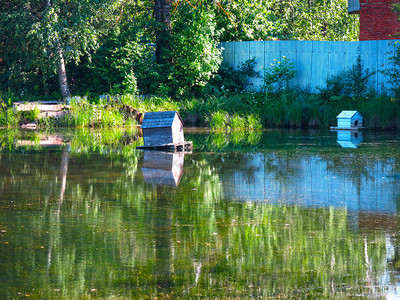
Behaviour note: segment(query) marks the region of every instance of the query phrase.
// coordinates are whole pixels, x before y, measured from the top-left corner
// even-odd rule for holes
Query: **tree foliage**
[[[1,39],[3,67],[1,71],[4,80],[8,81],[8,86],[18,90],[22,93],[33,93],[37,87],[27,87],[21,90],[20,85],[15,85],[14,77],[17,83],[26,81],[31,77],[41,81],[46,85],[46,81],[54,76],[55,72],[60,68],[60,52],[66,63],[72,61],[78,64],[82,56],[90,57],[91,53],[98,47],[98,38],[107,28],[104,23],[108,16],[107,12],[111,4],[108,0],[89,1],[73,0],[40,0],[36,1],[19,0],[15,1],[3,1],[0,13],[0,26],[6,33]]]
[[[322,0],[311,0],[307,1],[297,0],[269,0],[253,1],[249,0],[239,1],[226,0],[221,2],[221,6],[215,8],[219,11],[218,26],[225,29],[225,34],[221,37],[222,41],[268,40],[275,39],[327,40],[357,40],[359,31],[358,16],[347,14],[347,0],[336,0],[332,1]]]
[[[21,95],[59,95],[56,72],[60,69],[61,58],[65,60],[69,82],[73,93],[110,93],[136,92],[147,94],[161,94],[173,96],[200,92],[205,84],[216,74],[220,64],[220,50],[217,45],[220,41],[231,41],[283,39],[344,40],[355,40],[358,34],[357,17],[348,15],[345,0],[317,0],[303,1],[271,0],[251,1],[247,0],[203,1],[175,1],[166,3],[153,0],[81,0],[3,0],[0,4],[0,27],[2,31],[0,38],[0,82],[3,92],[8,90]],[[163,3],[161,14],[157,9]]]
[[[171,68],[168,75],[168,84],[174,93],[182,95],[189,89],[193,87],[199,88],[205,86],[212,75],[216,73],[221,62],[221,50],[218,46],[218,37],[219,33],[216,27],[214,13],[206,8],[201,8],[195,9],[186,5],[179,8],[178,12],[179,16],[174,22],[172,32],[170,50],[168,54],[171,63]]]

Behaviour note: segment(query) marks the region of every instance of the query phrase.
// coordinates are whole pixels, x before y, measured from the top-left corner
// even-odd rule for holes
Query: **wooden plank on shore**
[[[47,117],[58,118],[62,117],[68,113],[68,111],[64,110],[60,110],[62,111],[43,111],[39,113],[39,118],[43,118]]]
[[[60,104],[48,104],[30,103],[13,103],[14,108],[18,111],[29,111],[33,110],[37,107],[41,112],[45,112],[56,111],[69,110],[71,106],[70,105]]]
[[[29,103],[46,104],[65,104],[65,102],[56,100],[39,100],[35,101],[17,101],[12,103],[15,104],[24,104]]]

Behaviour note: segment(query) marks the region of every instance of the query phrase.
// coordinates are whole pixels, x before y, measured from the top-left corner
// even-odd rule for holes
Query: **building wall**
[[[358,113],[352,118],[351,123],[351,127],[363,127],[363,119],[359,113]]]
[[[171,128],[142,128],[143,132],[144,146],[159,146],[171,143],[173,143],[172,131]]]
[[[390,1],[384,0],[360,0],[360,8],[359,12],[360,16],[360,34],[359,38],[361,41],[370,40],[384,40],[395,39],[394,35],[400,32],[400,24],[398,20],[399,16],[398,14],[392,10],[392,6],[395,1],[391,0]]]
[[[183,144],[184,142],[183,124],[182,123],[179,118],[178,115],[175,115],[174,120],[172,126],[173,143],[176,144]]]
[[[351,119],[347,118],[339,118],[337,119],[338,123],[337,121],[337,126],[341,128],[350,128],[352,124],[351,123]]]

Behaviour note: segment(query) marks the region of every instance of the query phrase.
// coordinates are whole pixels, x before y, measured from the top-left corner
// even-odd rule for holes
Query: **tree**
[[[66,98],[70,95],[65,64],[71,61],[78,63],[83,55],[90,57],[92,51],[98,47],[98,39],[105,29],[103,20],[113,16],[107,15],[107,8],[119,1],[101,0],[94,1],[84,0],[42,0],[38,1],[18,0],[16,1],[3,1],[0,14],[0,27],[11,33],[7,38],[3,37],[2,50],[7,54],[11,52],[11,56],[5,55],[6,66],[20,66],[16,68],[11,68],[8,76],[12,78],[23,76],[25,72],[40,72],[45,77],[58,72],[59,83],[62,97]]]
[[[221,1],[221,6],[215,6],[215,9],[219,10],[218,27],[226,29],[221,37],[221,41],[271,40],[272,39],[292,39],[315,40],[358,40],[358,16],[347,14],[347,0],[331,0],[333,1],[321,0],[306,1],[298,0],[263,0],[259,1],[243,0],[236,0],[232,1]],[[222,6],[225,13],[222,12]]]
[[[221,41],[235,41],[281,39],[344,40],[358,39],[357,17],[347,15],[345,0],[317,0],[309,1],[267,0],[253,1],[247,0],[195,1],[141,0],[1,0],[0,5],[0,27],[2,31],[0,38],[0,84],[3,90],[11,87],[20,94],[51,94],[58,83],[61,88],[63,98],[68,96],[69,85],[73,92],[78,90],[74,85],[80,84],[78,92],[85,93],[96,78],[97,92],[126,92],[125,87],[136,80],[139,90],[144,93],[177,94],[201,87],[212,76],[219,64],[217,43]],[[153,52],[150,43],[156,43],[155,61],[151,61]],[[71,68],[75,77],[68,82],[67,77],[71,78]],[[100,55],[94,54],[101,44]],[[90,61],[94,55],[95,62]],[[72,62],[79,66],[74,68]]]
[[[156,18],[148,14],[150,2],[128,1],[125,6],[124,15],[120,18],[117,28],[109,33],[86,70],[89,78],[94,79],[97,92],[106,92],[104,88],[113,93],[120,93],[129,92],[129,80],[135,77],[137,81],[137,86],[140,93],[166,95],[175,97],[185,94],[198,92],[208,81],[212,74],[217,72],[221,59],[220,55],[221,51],[218,47],[219,32],[216,28],[215,13],[207,5],[194,7],[185,2],[180,3],[170,15],[166,10]],[[148,44],[157,40],[154,62],[154,47]],[[99,79],[99,73],[106,73]],[[164,24],[159,20],[165,20]]]
[[[154,0],[154,14],[156,22],[156,28],[155,32],[156,36],[156,59],[159,64],[165,62],[165,50],[169,48],[169,42],[171,27],[171,15],[170,8],[171,10],[170,0]]]
[[[215,14],[211,8],[206,6],[194,8],[186,4],[179,7],[176,12],[177,16],[173,23],[170,46],[168,56],[171,62],[171,67],[168,76],[168,85],[171,89],[172,94],[181,95],[188,92],[196,92],[207,84],[212,75],[218,71],[221,61],[221,50],[218,46],[218,41],[220,33],[216,27]]]

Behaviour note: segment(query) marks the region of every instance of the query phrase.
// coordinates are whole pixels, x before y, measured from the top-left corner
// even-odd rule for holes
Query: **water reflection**
[[[18,147],[33,147],[37,146],[42,147],[52,147],[57,148],[62,147],[65,143],[65,137],[61,135],[57,134],[37,134],[34,139],[30,139],[26,137],[22,137],[18,139],[17,139],[16,143]]]
[[[97,133],[85,132],[85,136],[71,137],[71,151],[48,151],[44,148],[33,151],[9,150],[1,135],[0,172],[0,299],[10,299],[26,297],[51,299],[108,298],[309,298],[398,297],[400,244],[398,214],[400,161],[399,142],[395,137],[386,144],[368,137],[361,151],[344,151],[336,146],[336,134],[327,137],[268,132],[259,136],[259,143],[248,151],[239,151],[228,148],[233,142],[224,143],[224,151],[197,151],[185,157],[171,153],[139,152],[129,145],[115,143],[119,140],[126,141],[125,134],[104,137]],[[199,135],[195,141],[205,140]],[[185,176],[181,176],[185,164]]]
[[[338,130],[337,133],[337,142],[344,148],[358,148],[362,141],[362,133],[361,131],[347,130]]]
[[[183,172],[184,158],[184,152],[173,152],[150,151],[144,150],[143,164],[141,170],[144,178],[146,182],[151,183],[155,185],[161,185],[178,186]]]
[[[393,214],[397,212],[397,200],[400,194],[399,181],[391,180],[391,175],[395,172],[393,164],[384,160],[371,163],[366,162],[364,168],[360,169],[360,158],[349,156],[342,154],[340,168],[332,168],[331,160],[317,155],[286,157],[273,152],[265,154],[257,153],[243,157],[239,163],[232,162],[229,167],[224,169],[222,176],[225,196],[229,199],[243,201],[251,201],[309,206],[325,206],[342,207],[354,211],[369,211]],[[355,163],[355,170],[351,167]]]

